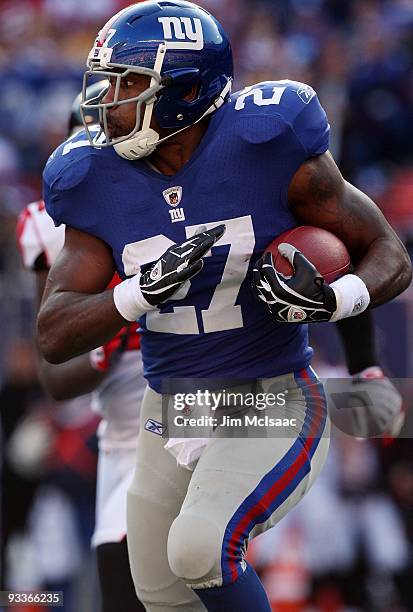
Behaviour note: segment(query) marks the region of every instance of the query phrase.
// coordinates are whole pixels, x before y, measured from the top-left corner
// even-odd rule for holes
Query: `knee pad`
[[[168,539],[168,559],[172,572],[190,585],[198,585],[217,578],[221,573],[221,550],[222,540],[219,530],[216,525],[204,518],[190,515],[179,515],[173,523],[170,529]]]

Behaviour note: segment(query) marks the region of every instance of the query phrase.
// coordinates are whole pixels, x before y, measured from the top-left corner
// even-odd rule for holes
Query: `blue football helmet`
[[[83,100],[81,106],[83,116],[92,108],[100,111],[101,129],[99,133],[89,130],[85,120],[84,124],[91,144],[97,147],[113,146],[118,154],[127,159],[138,159],[151,154],[159,143],[199,121],[222,105],[229,96],[233,77],[233,67],[231,47],[227,35],[217,20],[204,9],[190,2],[179,0],[156,1],[148,0],[123,9],[109,20],[100,32],[88,57],[83,86]],[[121,137],[111,138],[108,131],[107,110],[115,106],[136,102],[136,123],[131,132]],[[150,86],[138,96],[119,100],[120,80],[132,74],[150,76]],[[87,101],[86,93],[90,78],[110,78],[114,91],[113,101],[105,103],[95,100]],[[161,129],[173,131],[160,141],[159,133],[149,127],[153,112]],[[197,92],[194,100],[183,99],[194,85]]]

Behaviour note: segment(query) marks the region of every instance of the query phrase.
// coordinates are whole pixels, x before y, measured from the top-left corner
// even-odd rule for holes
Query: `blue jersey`
[[[329,130],[328,121],[314,91],[308,86],[293,81],[261,82],[234,94],[229,102],[213,115],[205,135],[189,161],[173,177],[157,173],[143,160],[135,162],[123,160],[112,148],[97,149],[89,146],[84,131],[65,142],[52,155],[44,171],[44,194],[47,210],[57,224],[63,223],[98,237],[110,246],[119,274],[124,278],[135,274],[141,266],[158,259],[172,243],[179,243],[201,230],[225,223],[227,231],[204,259],[204,269],[191,281],[189,290],[148,313],[140,321],[142,329],[142,352],[146,377],[151,387],[158,391],[162,391],[162,380],[173,378],[223,378],[240,379],[272,377],[307,367],[312,357],[306,325],[277,324],[251,291],[252,268],[267,246],[276,236],[298,224],[288,207],[287,194],[291,178],[304,161],[327,151]]]

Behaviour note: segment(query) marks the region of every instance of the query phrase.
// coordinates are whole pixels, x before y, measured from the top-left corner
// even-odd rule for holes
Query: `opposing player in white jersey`
[[[60,365],[51,365],[39,355],[39,372],[44,388],[57,400],[67,400],[92,391],[90,398],[93,407],[102,417],[97,431],[99,448],[96,506],[96,522],[91,545],[96,548],[103,612],[116,612],[121,609],[126,612],[138,612],[144,609],[136,596],[130,572],[126,539],[126,494],[134,472],[136,445],[139,429],[139,413],[144,387],[139,337],[136,324],[122,329],[115,337],[103,346]],[[48,272],[64,244],[65,230],[63,226],[56,227],[46,211],[43,201],[30,203],[20,215],[17,230],[18,243],[24,266],[35,272],[38,307],[41,301]],[[69,135],[75,133],[80,127],[79,97],[74,101],[69,126]],[[102,85],[96,84],[88,94],[92,97],[102,90]],[[113,287],[121,280],[115,275],[109,286]],[[96,116],[91,112],[89,121],[96,121]]]

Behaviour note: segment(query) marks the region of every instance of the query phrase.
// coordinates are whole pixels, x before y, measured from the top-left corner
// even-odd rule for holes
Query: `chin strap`
[[[132,138],[120,143],[114,145],[114,149],[118,155],[127,160],[137,160],[152,154],[159,142],[159,134],[153,129],[150,128],[146,130],[141,130]]]
[[[232,83],[231,78],[227,83],[218,97],[199,119],[192,124],[176,131],[161,139],[156,131],[149,127],[152,116],[154,101],[149,104],[147,102],[141,131],[140,130],[130,139],[114,145],[115,152],[126,160],[137,160],[148,156],[153,153],[157,146],[172,137],[180,133],[199,122],[207,116],[220,108],[224,103],[227,96],[231,90]],[[157,64],[161,50],[159,47],[155,64],[155,70],[157,70]],[[160,66],[162,66],[165,50],[164,48]]]

